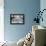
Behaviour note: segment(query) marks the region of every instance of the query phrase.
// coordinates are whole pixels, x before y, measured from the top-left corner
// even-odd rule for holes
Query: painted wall
[[[46,10],[44,11],[42,17],[43,15],[43,23],[41,20],[40,25],[46,26]],[[46,9],[46,0],[41,0],[40,3],[41,1],[40,6],[41,11],[44,9]]]
[[[5,40],[10,41],[17,41],[21,38],[25,36],[30,30],[31,32],[32,24],[35,24],[33,23],[32,22],[34,18],[34,17],[38,16],[36,14],[36,12],[38,12],[40,8],[40,0],[4,0],[4,23],[5,29],[4,27],[5,33],[4,31],[5,35],[5,38],[4,36]],[[23,25],[11,25],[10,22],[10,14],[12,13],[20,13],[25,15],[25,24]]]

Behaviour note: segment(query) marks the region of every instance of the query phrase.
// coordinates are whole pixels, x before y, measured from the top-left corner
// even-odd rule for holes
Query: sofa
[[[46,28],[43,26],[38,25],[34,25],[33,27],[32,25],[32,33],[34,36],[34,41],[32,45],[33,46],[46,46]]]
[[[31,34],[34,36],[30,38],[32,38],[31,41],[33,38],[33,41],[31,45],[27,45],[30,46],[46,46],[46,28],[42,27],[44,26],[35,25],[33,27],[32,25],[32,30]],[[24,41],[26,37],[22,37],[24,38],[18,39],[20,40],[16,42],[18,43],[14,42],[10,41],[12,42],[5,42],[7,43],[2,45],[5,46],[23,46],[24,42]],[[27,36],[27,38],[28,38],[28,37]],[[29,42],[28,41],[28,43],[29,43]]]
[[[31,45],[32,46],[46,46],[46,28],[45,28],[42,26],[38,25],[34,25],[33,27],[32,25],[32,34],[34,39]],[[19,42],[21,40],[23,40],[25,39],[21,39],[18,41],[18,43],[19,41],[18,46],[24,41]]]

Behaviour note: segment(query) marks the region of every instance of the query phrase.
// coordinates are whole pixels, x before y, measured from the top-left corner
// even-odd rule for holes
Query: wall
[[[31,31],[32,26],[32,22],[35,16],[36,17],[38,15],[34,14],[40,10],[40,0],[4,0],[4,28],[5,26],[4,31],[5,35],[4,33],[5,37],[4,36],[5,40],[10,41],[17,41],[21,38],[25,36],[29,31]],[[23,25],[11,25],[10,22],[10,14],[12,13],[20,13],[25,15],[25,24]]]
[[[4,7],[3,9],[4,5],[4,2],[3,1],[5,0],[0,0],[0,42],[4,41]]]
[[[40,25],[46,26],[46,10],[43,12],[42,18],[43,16],[43,23],[41,20]],[[46,0],[41,0],[40,3],[40,7],[41,11],[44,9],[46,9],[46,4]]]

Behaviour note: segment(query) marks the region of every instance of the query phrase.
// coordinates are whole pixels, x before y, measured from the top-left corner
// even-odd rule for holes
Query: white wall
[[[0,0],[0,42],[3,42],[4,40],[4,0]]]

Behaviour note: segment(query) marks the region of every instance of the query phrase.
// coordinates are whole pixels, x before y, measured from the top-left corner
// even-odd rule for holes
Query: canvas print
[[[13,24],[24,24],[24,14],[10,14],[10,23]]]

